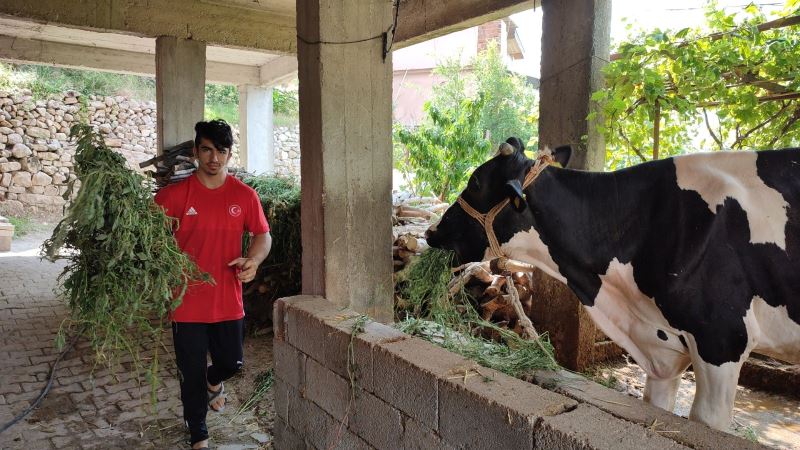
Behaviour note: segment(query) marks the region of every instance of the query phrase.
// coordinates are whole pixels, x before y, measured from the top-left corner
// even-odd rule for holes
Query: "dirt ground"
[[[739,385],[735,404],[733,423],[729,432],[774,448],[800,450],[800,400],[753,390]],[[606,385],[639,399],[643,397],[645,378],[644,371],[632,361],[621,361],[618,363],[596,369],[594,379]],[[695,390],[695,381],[693,372],[686,372],[682,378],[674,413],[684,417],[688,417]]]

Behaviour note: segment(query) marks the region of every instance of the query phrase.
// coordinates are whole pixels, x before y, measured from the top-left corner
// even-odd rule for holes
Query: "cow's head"
[[[485,214],[505,199],[509,199],[509,203],[496,217],[493,226],[502,246],[502,232],[503,228],[528,229],[533,225],[533,215],[528,210],[531,206],[530,199],[526,198],[522,185],[526,175],[535,162],[524,154],[524,146],[518,138],[511,137],[505,143],[501,144],[496,155],[476,169],[471,176],[465,189],[461,194],[461,198],[478,213]],[[432,226],[426,233],[427,242],[430,246],[454,251],[456,255],[454,263],[459,264],[482,260],[489,245],[486,233],[482,225],[474,218],[468,214],[457,201],[448,208],[438,223]],[[552,152],[553,159],[565,167],[571,154],[571,147],[560,147]]]

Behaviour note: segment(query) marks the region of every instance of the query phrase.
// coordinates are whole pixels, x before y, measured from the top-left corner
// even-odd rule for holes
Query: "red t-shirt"
[[[194,282],[189,286],[181,304],[173,313],[172,320],[178,322],[195,322],[210,323],[241,319],[244,315],[242,299],[242,283],[237,279],[237,267],[228,267],[228,263],[242,256],[242,238],[244,231],[257,235],[266,233],[270,230],[259,199],[254,190],[232,176],[227,176],[224,185],[215,189],[209,189],[200,182],[195,174],[184,181],[162,188],[155,197],[155,202],[164,208],[167,215],[179,219],[174,233],[179,247],[195,261],[201,270],[210,274],[216,283]]]

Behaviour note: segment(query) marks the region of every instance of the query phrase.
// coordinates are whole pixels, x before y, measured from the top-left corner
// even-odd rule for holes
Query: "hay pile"
[[[527,379],[538,369],[553,369],[557,367],[553,354],[553,350],[546,336],[535,336],[528,339],[508,328],[508,324],[500,324],[487,320],[479,314],[479,300],[487,287],[480,279],[474,279],[462,284],[454,281],[451,265],[452,253],[436,249],[426,251],[408,267],[395,275],[396,309],[397,326],[400,330],[423,338],[486,366],[516,377]]]
[[[262,327],[272,323],[272,303],[279,298],[298,294],[301,289],[301,268],[300,187],[296,179],[280,176],[250,176],[242,180],[258,193],[269,224],[272,238],[272,247],[268,258],[261,264],[253,281],[244,286],[244,305],[249,327]]]
[[[178,306],[190,280],[209,280],[179,248],[172,234],[172,220],[152,201],[151,186],[143,176],[127,168],[125,158],[108,148],[88,125],[74,125],[71,136],[76,139],[75,170],[81,185],[74,199],[75,182],[70,183],[64,197],[69,201],[65,216],[42,247],[48,260],[65,259],[69,262],[59,278],[61,290],[68,303],[70,314],[59,331],[59,343],[63,346],[65,334],[77,333],[89,339],[96,361],[111,368],[112,372],[122,370],[139,372],[148,358],[147,377],[155,393],[163,329],[169,326],[169,312]]]

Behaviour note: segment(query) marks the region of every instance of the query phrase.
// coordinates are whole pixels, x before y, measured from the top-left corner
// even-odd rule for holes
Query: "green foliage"
[[[552,355],[552,347],[544,336],[539,342],[524,339],[512,331],[501,328],[490,322],[483,320],[473,306],[473,301],[463,289],[451,296],[448,292],[448,283],[453,278],[450,268],[453,252],[430,248],[398,275],[398,305],[404,305],[396,312],[405,318],[395,326],[404,332],[421,337],[433,343],[477,362],[483,366],[495,369],[515,377],[531,375],[536,369],[556,369],[557,365]],[[475,329],[488,329],[498,334],[500,342],[488,340],[472,334]]]
[[[491,141],[496,145],[514,135],[519,138],[530,147],[535,148],[539,145],[535,142],[538,126],[538,99],[537,92],[520,77],[509,72],[504,63],[498,47],[495,42],[491,42],[487,49],[478,56],[474,62],[473,73],[476,89],[479,95],[483,95],[486,100],[481,110],[480,128],[489,132]]]
[[[299,104],[298,91],[295,89],[287,89],[273,88],[273,110],[276,115],[297,116],[299,112]]]
[[[800,32],[796,26],[760,31],[755,26],[768,20],[757,7],[750,5],[741,12],[728,14],[710,1],[706,11],[705,29],[655,30],[634,36],[617,48],[620,57],[605,67],[606,89],[593,94],[604,116],[598,127],[608,143],[607,167],[614,169],[651,159],[657,141],[660,157],[678,154],[691,147],[697,129],[705,128],[711,139],[698,141],[701,147],[718,149],[757,149],[797,145],[800,141],[800,99],[764,100],[785,93],[797,93],[800,86]],[[796,1],[782,15],[797,15],[800,11]],[[655,120],[658,115],[660,128],[657,139],[654,134]],[[590,114],[589,120],[597,119],[595,114]]]
[[[66,91],[73,90],[85,95],[91,95],[114,96],[119,95],[128,96],[135,99],[150,101],[155,100],[155,82],[154,78],[93,71],[33,65],[0,64],[0,89],[30,89],[35,98],[45,98],[53,94],[61,94]]]
[[[496,45],[491,45],[473,60],[470,67],[462,67],[458,59],[445,60],[435,68],[434,73],[443,78],[444,82],[434,87],[431,100],[425,105],[426,119],[415,129],[408,129],[396,124],[394,132],[394,156],[396,169],[413,174],[411,186],[419,195],[433,195],[446,201],[452,201],[465,186],[469,173],[489,156],[490,148],[511,136],[519,137],[530,146],[536,146],[538,111],[535,89],[525,84],[522,78],[509,72]]]
[[[145,375],[150,384],[153,402],[158,387],[159,353],[162,348],[163,329],[169,326],[169,313],[180,304],[189,282],[193,280],[209,280],[179,247],[172,234],[172,220],[153,202],[150,187],[144,176],[127,168],[125,158],[105,146],[102,139],[87,125],[74,125],[71,135],[76,139],[75,172],[82,185],[73,199],[77,187],[74,181],[69,184],[64,199],[71,199],[63,219],[42,247],[48,260],[65,259],[69,262],[59,278],[60,286],[67,301],[70,313],[59,333],[59,344],[63,345],[65,333],[73,331],[87,338],[95,353],[96,362],[107,365],[114,372],[120,370],[139,372],[145,362],[150,362]],[[133,367],[126,367],[121,364],[130,357]]]
[[[414,174],[413,186],[419,194],[436,196],[444,201],[451,202],[465,186],[471,172],[474,168],[486,160],[490,150],[490,146],[479,126],[480,112],[484,104],[484,100],[481,96],[478,100],[464,99],[458,106],[440,110],[428,101],[424,107],[431,121],[422,125],[416,129],[395,128],[395,139],[405,147],[405,160],[409,168]]]
[[[31,218],[27,217],[19,217],[9,216],[7,218],[11,224],[15,227],[12,239],[20,238],[38,229],[37,225]]]
[[[301,282],[301,252],[300,207],[301,196],[299,184],[296,179],[278,176],[257,176],[242,180],[255,190],[259,195],[264,212],[269,222],[272,239],[272,246],[269,256],[261,265],[258,273],[254,282],[265,279],[265,275],[270,275],[268,279],[268,295],[273,299],[296,294],[300,292]]]

